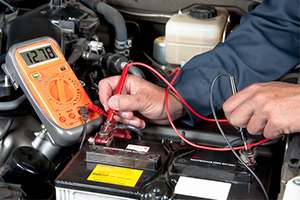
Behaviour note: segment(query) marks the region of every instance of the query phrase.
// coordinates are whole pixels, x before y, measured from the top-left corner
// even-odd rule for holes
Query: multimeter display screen
[[[31,49],[20,52],[20,54],[24,61],[28,67],[32,67],[37,64],[43,62],[58,58],[57,54],[55,52],[51,46],[50,44],[48,45],[46,45]]]

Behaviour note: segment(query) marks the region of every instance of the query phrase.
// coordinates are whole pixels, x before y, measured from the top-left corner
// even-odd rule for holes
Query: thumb
[[[115,95],[113,96],[108,100],[108,104],[109,108],[113,109],[114,110],[119,110],[119,102],[118,104],[119,100],[119,95]]]

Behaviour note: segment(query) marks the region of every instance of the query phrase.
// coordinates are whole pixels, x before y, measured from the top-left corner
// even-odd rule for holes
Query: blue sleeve
[[[194,57],[183,66],[180,74],[173,85],[176,89],[190,106],[198,113],[203,116],[207,116],[211,115],[211,110],[209,102],[209,94],[211,83],[216,76],[221,73],[228,73],[234,76],[238,91],[256,82],[265,82],[275,80],[283,76],[293,69],[300,61],[300,23],[299,0],[264,0],[255,10],[241,17],[240,25],[226,38],[225,43],[220,43],[212,50],[208,52]],[[214,105],[216,109],[221,109],[224,102],[231,94],[228,77],[221,77],[216,83],[213,92]],[[192,125],[201,120],[188,111],[190,119],[184,121],[188,124]],[[164,83],[160,83],[161,86],[166,87]],[[169,79],[171,81],[172,75]]]

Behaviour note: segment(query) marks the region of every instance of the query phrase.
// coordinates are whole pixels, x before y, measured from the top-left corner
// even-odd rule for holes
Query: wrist
[[[187,112],[183,104],[179,98],[174,92],[170,91],[169,92],[169,97],[168,101],[169,109],[172,120],[175,120],[183,117],[187,115]]]

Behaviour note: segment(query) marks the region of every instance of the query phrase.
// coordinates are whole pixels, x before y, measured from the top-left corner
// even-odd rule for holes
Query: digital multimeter
[[[82,117],[79,113],[79,108],[83,106],[87,107],[92,103],[76,76],[68,64],[60,50],[56,41],[48,37],[42,37],[13,45],[9,50],[6,56],[6,61],[2,68],[12,81],[16,89],[20,86],[46,128],[50,139],[55,145],[66,146],[73,144],[81,137],[84,122]],[[97,113],[92,113],[88,112],[87,131],[89,133],[99,127],[102,122],[102,116]]]

